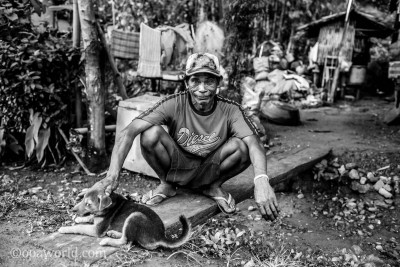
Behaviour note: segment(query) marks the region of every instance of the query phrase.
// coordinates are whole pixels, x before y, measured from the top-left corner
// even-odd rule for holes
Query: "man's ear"
[[[99,201],[99,211],[101,211],[108,207],[112,204],[112,201],[110,197],[103,194],[104,195],[98,195]]]

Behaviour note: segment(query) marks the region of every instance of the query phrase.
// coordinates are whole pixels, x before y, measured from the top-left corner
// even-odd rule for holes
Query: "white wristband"
[[[268,175],[264,174],[259,174],[261,175],[256,175],[258,176],[254,177],[254,182],[258,179],[263,177],[267,178],[268,183],[269,182],[269,178],[270,179]]]

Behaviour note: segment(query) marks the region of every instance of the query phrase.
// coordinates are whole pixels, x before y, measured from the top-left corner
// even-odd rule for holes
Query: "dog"
[[[170,249],[179,247],[189,240],[191,231],[191,225],[187,218],[183,215],[179,217],[182,227],[182,234],[178,239],[173,240],[166,237],[164,224],[158,215],[151,209],[147,206],[130,201],[116,193],[111,193],[109,197],[103,194],[99,194],[98,190],[92,188],[85,193],[83,199],[74,207],[72,211],[77,213],[78,217],[74,218],[77,225],[62,227],[57,232],[67,234],[79,234],[97,237],[109,236],[100,241],[99,245],[118,247],[127,244],[132,245],[133,243],[138,244],[144,248],[149,250],[153,250],[159,247],[170,248]]]

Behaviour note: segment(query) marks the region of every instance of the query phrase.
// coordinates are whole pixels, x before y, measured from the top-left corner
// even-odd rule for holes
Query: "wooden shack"
[[[391,35],[393,31],[392,28],[380,22],[372,15],[353,9],[350,11],[349,18],[349,24],[344,41],[342,51],[343,56],[346,61],[351,62],[355,65],[366,65],[369,60],[369,50],[368,39],[372,37],[381,38],[385,38]],[[342,39],[344,28],[344,23],[346,12],[342,12],[338,13],[321,18],[321,19],[299,27],[298,26],[297,31],[305,31],[307,38],[316,38],[319,44],[318,49],[318,64],[323,65],[326,56],[338,55],[339,51],[338,52],[339,45]]]

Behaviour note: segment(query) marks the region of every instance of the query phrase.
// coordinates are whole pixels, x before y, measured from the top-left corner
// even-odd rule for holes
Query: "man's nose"
[[[200,92],[206,92],[207,91],[205,87],[205,83],[204,82],[200,82],[199,87],[198,87]]]

